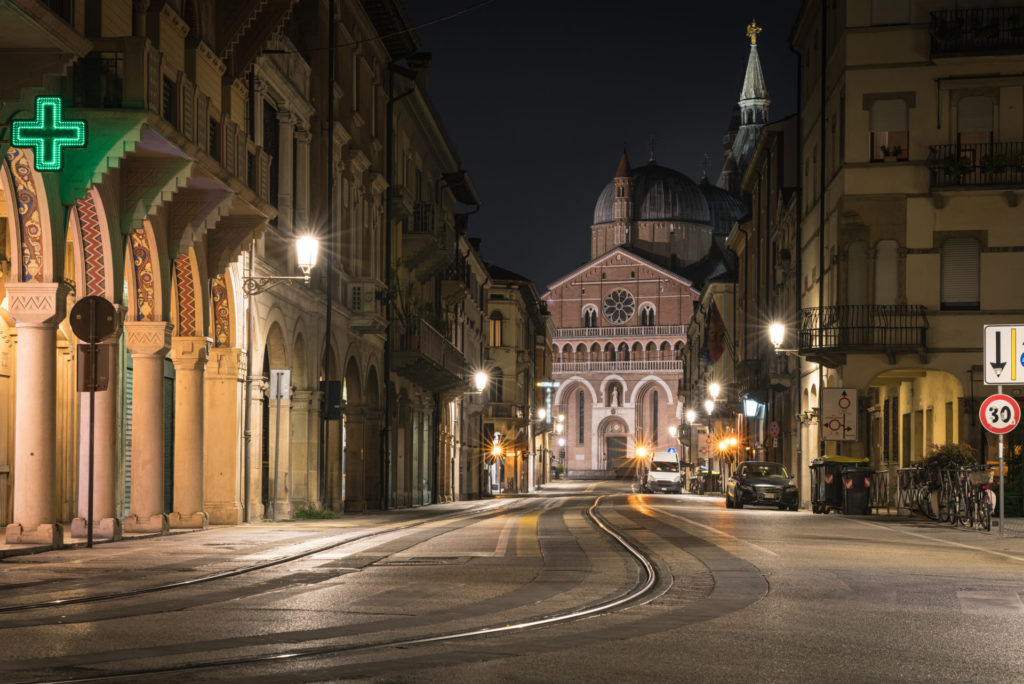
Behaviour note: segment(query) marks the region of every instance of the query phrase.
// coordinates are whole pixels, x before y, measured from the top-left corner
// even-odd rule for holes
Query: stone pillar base
[[[93,523],[93,534],[94,538],[99,538],[115,540],[120,540],[123,533],[121,521],[115,518],[105,518]],[[88,538],[88,533],[87,520],[83,518],[74,518],[71,524],[71,536],[74,538]]]
[[[43,524],[32,530],[25,530],[20,523],[13,523],[6,526],[5,541],[9,544],[28,544],[49,546],[54,549],[62,548],[63,543],[63,529],[59,523]]]
[[[205,507],[209,524],[214,524],[237,525],[242,523],[242,509],[240,505],[236,503],[216,504],[206,502]]]
[[[172,529],[205,529],[208,525],[208,515],[204,512],[200,512],[189,514],[183,514],[179,512],[172,512],[169,516],[169,527]]]
[[[168,520],[168,516],[165,514],[154,515],[147,518],[141,518],[137,515],[133,514],[126,517],[123,524],[124,532],[137,533],[158,533],[165,534],[169,531]]]

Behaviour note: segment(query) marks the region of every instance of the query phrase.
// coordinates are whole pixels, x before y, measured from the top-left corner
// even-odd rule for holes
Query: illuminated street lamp
[[[244,467],[245,473],[243,493],[245,500],[243,508],[243,520],[249,522],[250,488],[250,457],[252,433],[251,423],[252,385],[253,378],[251,365],[253,356],[253,308],[250,297],[264,292],[284,281],[301,280],[306,284],[310,283],[311,273],[316,264],[320,242],[314,236],[306,235],[296,239],[296,252],[297,264],[304,275],[298,276],[253,276],[252,271],[255,256],[254,243],[250,244],[248,271],[241,279],[243,293],[246,299],[246,341],[245,398],[243,423],[244,449]],[[270,511],[272,520],[276,520],[277,480],[277,445],[275,445],[274,474],[270,497]],[[282,397],[275,395],[278,402],[278,412]],[[344,500],[344,484],[342,490],[342,500]],[[343,462],[342,473],[346,469]],[[279,435],[281,430],[277,430],[275,434]]]
[[[489,374],[485,371],[476,371],[473,377],[474,386],[477,392],[482,392],[487,387],[489,380]]]
[[[691,425],[695,422],[697,415],[696,411],[693,409],[688,409],[686,412],[686,418],[687,422]]]
[[[675,438],[677,435],[677,426],[671,424],[668,428],[668,432],[671,437]]]
[[[786,331],[785,326],[781,323],[776,321],[770,324],[769,329],[769,339],[774,348],[777,353],[787,353],[796,354],[798,350],[794,349],[781,348],[785,339]]]
[[[543,421],[546,419],[547,415],[546,409],[543,406],[537,409],[537,421]]]
[[[721,385],[716,382],[712,382],[708,387],[709,394],[713,400],[717,400],[721,392]]]
[[[710,416],[714,412],[715,403],[713,399],[708,399],[704,401],[704,408],[706,413]]]

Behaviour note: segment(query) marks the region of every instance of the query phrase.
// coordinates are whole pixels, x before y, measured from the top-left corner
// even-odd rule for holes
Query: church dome
[[[705,196],[694,182],[683,174],[652,162],[644,166],[632,170],[633,192],[633,211],[632,220],[647,221],[671,221],[705,223],[711,222],[711,213]],[[611,223],[614,219],[615,188],[614,181],[605,186],[599,197],[594,211],[594,224]]]
[[[712,184],[705,177],[699,185],[699,189],[704,195],[709,206],[712,218],[713,234],[718,235],[728,235],[732,228],[733,223],[741,219],[750,212],[745,202],[724,189]],[[734,164],[733,159],[728,160]]]

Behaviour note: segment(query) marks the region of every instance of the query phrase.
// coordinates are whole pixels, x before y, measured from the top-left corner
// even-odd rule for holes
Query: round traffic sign
[[[1004,434],[1013,430],[1018,424],[1020,420],[1020,408],[1016,400],[1006,394],[995,394],[986,398],[981,404],[979,413],[982,426],[987,430],[996,434]]]
[[[110,301],[100,296],[87,296],[78,301],[73,307],[70,313],[70,324],[75,334],[83,341],[89,343],[97,343],[116,332],[118,324],[118,319],[116,309]]]

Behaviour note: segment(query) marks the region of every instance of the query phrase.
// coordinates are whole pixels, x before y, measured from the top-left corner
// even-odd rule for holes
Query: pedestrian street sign
[[[984,330],[984,385],[994,385],[1024,384],[1024,325],[985,325]]]
[[[822,388],[820,408],[822,439],[829,441],[858,441],[858,403],[857,390],[849,388]]]

